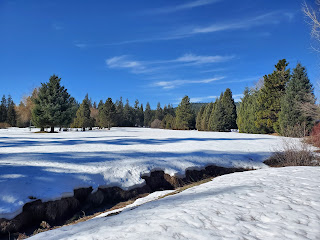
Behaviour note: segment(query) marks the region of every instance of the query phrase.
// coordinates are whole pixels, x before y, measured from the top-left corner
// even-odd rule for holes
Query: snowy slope
[[[0,130],[0,218],[12,218],[20,212],[24,203],[32,201],[27,197],[31,196],[46,201],[72,195],[73,189],[81,187],[119,186],[126,190],[145,183],[141,175],[150,173],[150,171],[160,169],[171,175],[183,175],[187,168],[200,168],[212,164],[227,167],[231,166],[236,167],[262,168],[267,167],[261,162],[282,144],[281,138],[267,135],[252,135],[248,134],[166,130],[135,128],[112,128],[111,131],[65,132],[53,134],[39,134],[31,132],[27,129],[18,129]]]
[[[98,218],[74,225],[38,234],[29,239],[44,239],[48,240],[69,239],[85,240],[96,239],[129,239],[133,240],[152,239],[265,239],[313,239],[320,239],[320,167],[288,167],[275,169],[272,168],[226,175],[219,177],[210,182],[189,189],[181,193],[148,203],[130,211],[126,211],[115,216]]]

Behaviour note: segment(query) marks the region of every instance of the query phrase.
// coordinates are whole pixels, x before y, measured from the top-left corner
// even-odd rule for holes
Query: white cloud
[[[202,64],[215,63],[220,62],[224,62],[230,60],[234,58],[234,56],[218,56],[220,55],[212,56],[202,56],[191,54],[186,54],[176,59],[176,62],[187,62],[197,64],[195,65]]]
[[[199,102],[209,102],[213,101],[220,96],[206,96],[204,97],[192,97],[190,98],[190,102],[196,103]]]
[[[60,24],[54,23],[52,24],[52,28],[58,31],[63,29],[63,28]]]
[[[222,23],[213,24],[205,27],[196,27],[192,29],[190,35],[205,33],[210,33],[229,30],[246,29],[267,24],[277,24],[280,22],[280,18],[279,12],[271,12],[269,13],[268,13],[251,18],[243,20],[233,20],[232,22]]]
[[[84,48],[88,46],[87,44],[81,43],[75,43],[74,45],[79,48]]]
[[[195,80],[182,80],[164,81],[159,81],[154,83],[153,85],[157,87],[161,87],[164,89],[172,89],[178,87],[176,86],[180,86],[188,84],[205,84],[224,79],[225,77],[221,76],[223,77],[209,78],[210,79]]]
[[[222,0],[195,0],[197,1],[192,1],[182,4],[174,6],[166,7],[150,10],[148,12],[144,12],[144,13],[155,14],[163,14],[176,12],[190,9],[207,5],[215,3],[220,1]]]
[[[203,97],[192,97],[190,98],[190,102],[195,102],[193,103],[202,102],[213,102],[218,98],[221,96],[205,96]],[[232,96],[235,102],[239,102],[243,96],[243,94],[233,94]]]
[[[106,63],[109,68],[117,68],[121,69],[122,68],[129,69],[135,73],[138,73],[145,70],[145,67],[141,62],[129,60],[128,57],[129,56],[123,55],[122,56],[118,56],[110,58],[106,60]]]
[[[148,38],[136,39],[120,41],[108,43],[98,44],[90,44],[90,46],[99,47],[105,46],[124,45],[128,44],[149,42],[162,41],[174,40],[186,38],[201,34],[205,34],[225,31],[238,30],[243,30],[270,24],[280,24],[283,20],[292,21],[295,15],[295,13],[287,11],[274,11],[268,13],[259,15],[251,18],[243,19],[233,19],[232,21],[220,23],[215,23],[210,25],[204,26],[189,26],[176,30],[172,32],[165,32],[160,35]],[[189,6],[193,6],[191,3],[181,5],[178,9],[183,9]],[[199,4],[201,3],[210,2],[212,1],[193,1],[195,7],[197,2]],[[265,30],[265,28],[262,29]]]
[[[127,69],[132,72],[137,74],[140,73],[152,73],[156,71],[160,71],[163,70],[189,66],[196,66],[221,62],[224,62],[232,59],[235,56],[222,56],[218,55],[214,56],[205,56],[190,54],[186,54],[182,56],[175,59],[164,60],[142,61],[138,61],[130,59],[128,55],[117,56],[107,59],[106,63],[109,68]]]

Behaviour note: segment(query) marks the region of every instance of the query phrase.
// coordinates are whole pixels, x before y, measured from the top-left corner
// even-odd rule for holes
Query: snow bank
[[[98,186],[118,186],[124,189],[129,189],[144,184],[141,175],[149,173],[153,170],[160,169],[171,175],[182,176],[187,168],[199,168],[214,164],[224,167],[237,167],[260,168],[267,167],[261,162],[267,158],[273,150],[281,145],[281,138],[267,135],[252,135],[248,134],[166,130],[137,128],[113,128],[109,131],[65,132],[50,134],[41,134],[32,132],[28,129],[14,129],[0,130],[0,218],[11,219],[21,212],[22,206],[32,198],[42,199],[44,201],[58,199],[65,196],[71,196],[75,188],[92,186],[95,190]]]
[[[319,239],[320,235],[320,167],[285,167],[287,168],[268,169],[230,174],[219,177],[210,182],[192,188],[178,194],[145,204],[130,211],[126,211],[115,216],[94,219],[74,225],[38,234],[29,239],[45,239],[49,240],[68,239],[86,240],[93,239],[164,239],[257,239]]]

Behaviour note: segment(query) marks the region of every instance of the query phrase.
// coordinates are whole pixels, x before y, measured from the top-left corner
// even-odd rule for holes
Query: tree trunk
[[[51,130],[50,133],[54,133],[54,126],[51,126]]]
[[[44,132],[44,127],[41,127],[40,131],[43,132]]]
[[[85,127],[83,127],[82,130],[85,131]]]

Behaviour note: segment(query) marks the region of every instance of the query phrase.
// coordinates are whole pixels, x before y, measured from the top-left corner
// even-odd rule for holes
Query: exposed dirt
[[[73,197],[62,198],[61,200],[43,202],[39,199],[24,205],[22,213],[11,220],[4,219],[0,219],[0,239],[9,239],[9,234],[11,239],[17,239],[20,234],[21,237],[40,231],[42,225],[43,230],[57,226],[71,223],[90,215],[103,211],[107,209],[121,207],[121,203],[133,200],[152,192],[164,190],[172,190],[186,185],[195,182],[212,177],[220,176],[226,174],[245,171],[250,169],[236,168],[226,168],[212,165],[200,170],[187,170],[184,178],[173,177],[161,171],[150,172],[150,176],[142,176],[146,183],[144,186],[135,188],[131,190],[124,190],[118,187],[99,188],[93,193],[92,187],[86,188],[75,189]]]

